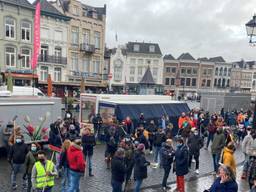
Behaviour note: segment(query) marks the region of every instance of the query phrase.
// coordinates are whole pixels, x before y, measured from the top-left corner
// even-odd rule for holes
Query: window
[[[136,65],[136,59],[132,58],[130,60],[130,64],[134,65],[135,63]]]
[[[134,77],[131,77],[129,78],[130,82],[134,82]]]
[[[79,10],[78,6],[73,6],[73,14],[77,16],[79,16]]]
[[[175,85],[175,78],[171,78],[171,85]]]
[[[191,73],[191,68],[187,68],[187,74],[190,75]]]
[[[195,68],[194,69],[193,67],[192,72],[193,75],[197,75],[198,70]]]
[[[45,62],[48,60],[48,46],[47,45],[43,45],[42,44],[41,49],[40,61]]]
[[[10,17],[6,17],[5,20],[5,36],[8,38],[14,39],[15,37],[15,21],[14,19]]]
[[[218,67],[216,67],[215,71],[215,75],[218,75]]]
[[[16,65],[16,49],[12,47],[7,47],[5,48],[5,52],[6,66],[9,67],[15,67]]]
[[[90,59],[86,57],[83,59],[82,70],[84,72],[89,72],[90,70]]]
[[[207,80],[207,82],[206,86],[209,87],[211,86],[211,80]]]
[[[136,52],[139,52],[140,48],[139,44],[134,44],[133,50]]]
[[[62,55],[61,50],[62,52],[61,47],[55,47],[54,54],[55,55],[55,59],[56,63],[61,63],[61,59]]]
[[[130,75],[134,75],[135,73],[135,67],[130,67]]]
[[[96,57],[94,61],[93,68],[93,73],[99,74],[100,72],[100,58],[98,57]]]
[[[208,75],[211,76],[212,74],[212,69],[208,69]]]
[[[222,81],[222,87],[225,87],[226,80],[224,78]]]
[[[192,78],[192,86],[196,86],[197,80],[196,78]]]
[[[185,86],[185,78],[181,78],[181,86]]]
[[[40,71],[40,80],[43,81],[47,81],[48,75],[48,67],[44,66],[41,66]]]
[[[139,65],[143,65],[144,60],[142,59],[138,59],[138,63]],[[135,62],[134,61],[134,63],[135,63]]]
[[[63,35],[62,31],[55,31],[54,34],[54,40],[57,41],[62,41],[63,39]]]
[[[221,79],[218,79],[218,83],[217,86],[220,87],[221,85]]]
[[[153,76],[157,76],[158,74],[158,68],[153,68]]]
[[[181,74],[185,74],[186,73],[186,69],[185,68],[181,68]]]
[[[206,83],[206,80],[204,79],[203,78],[201,86],[204,87],[205,87]]]
[[[227,74],[227,68],[224,68],[224,74],[222,75],[226,76]]]
[[[207,75],[207,69],[203,69],[203,75]]]
[[[71,53],[71,58],[72,70],[77,72],[78,70],[79,72],[78,59],[78,53]]]
[[[30,68],[30,58],[31,52],[30,54],[30,49],[22,48],[21,51],[22,60],[21,61],[21,67],[24,68]]]
[[[186,86],[190,86],[191,82],[191,79],[190,78],[186,78]]]
[[[171,68],[170,67],[166,67],[166,73],[170,73],[171,72]]]
[[[90,31],[88,30],[83,30],[83,43],[88,44],[90,44]]]
[[[155,53],[155,46],[154,45],[150,45],[149,48],[149,52],[153,53],[154,51]]]
[[[117,81],[121,81],[122,79],[122,70],[123,62],[119,59],[115,61],[114,62],[114,80]]]
[[[23,21],[21,24],[21,39],[25,41],[31,41],[31,24],[28,22]]]
[[[172,73],[176,73],[176,68],[173,68],[171,69]]]
[[[95,48],[98,49],[100,49],[100,33],[98,32],[94,32]]]
[[[72,27],[71,32],[72,45],[78,45],[79,43],[79,28],[77,27]]]
[[[219,76],[222,76],[223,74],[223,68],[221,67],[219,72]]]
[[[138,75],[142,75],[143,68],[142,67],[138,67]]]
[[[230,85],[230,80],[228,78],[227,83],[227,85],[225,86],[229,87],[230,86],[229,83]],[[255,82],[255,81],[254,80],[254,82]]]
[[[218,86],[217,85],[217,79],[215,79],[214,82],[214,87]]]
[[[228,76],[231,76],[231,72],[232,68],[229,68],[228,71]]]
[[[54,67],[54,81],[59,82],[61,81],[61,68],[60,67],[56,67],[55,69]]]
[[[170,79],[169,78],[165,78],[165,85],[169,85],[170,82],[169,81]]]

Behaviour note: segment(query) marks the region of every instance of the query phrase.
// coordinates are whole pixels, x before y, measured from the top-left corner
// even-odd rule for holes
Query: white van
[[[26,86],[13,86],[13,92],[10,94],[13,96],[45,96],[40,89],[32,87]],[[7,91],[7,86],[2,86],[0,90],[1,91]]]

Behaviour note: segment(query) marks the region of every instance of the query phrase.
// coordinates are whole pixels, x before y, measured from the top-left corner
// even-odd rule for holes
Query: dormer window
[[[153,53],[154,51],[155,53],[155,46],[154,45],[150,45],[149,48],[149,52]]]
[[[134,51],[139,52],[140,46],[139,48],[139,44],[134,44]]]

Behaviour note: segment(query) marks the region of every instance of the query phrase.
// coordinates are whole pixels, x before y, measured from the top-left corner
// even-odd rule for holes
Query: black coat
[[[120,182],[124,182],[126,172],[125,161],[124,163],[124,158],[114,157],[111,162],[111,168],[112,176],[112,180]]]
[[[154,146],[161,147],[162,146],[162,142],[163,144],[166,140],[166,137],[164,133],[165,132],[156,132],[154,136],[153,143]]]
[[[172,147],[165,144],[164,144],[161,150],[161,155],[162,159],[161,157],[162,165],[164,167],[171,167],[171,163],[172,164],[174,159],[175,153],[174,149]]]
[[[93,148],[96,144],[95,136],[93,135],[84,135],[83,134],[82,139],[83,152],[85,156],[92,156],[93,154]]]
[[[11,147],[9,153],[8,160],[15,164],[24,164],[26,156],[28,152],[28,148],[26,144],[24,143],[16,143],[12,146]]]
[[[139,180],[147,178],[147,166],[151,164],[146,160],[145,155],[143,152],[137,151],[135,153],[134,162],[135,160],[134,171],[134,178]]]
[[[187,174],[188,172],[188,149],[186,145],[182,145],[181,147],[177,147],[175,154],[176,171],[176,175],[179,176],[183,176]]]
[[[189,153],[193,155],[198,156],[200,155],[200,150],[203,146],[204,142],[203,144],[203,139],[198,135],[191,134],[188,139],[187,146],[188,144],[189,149]]]

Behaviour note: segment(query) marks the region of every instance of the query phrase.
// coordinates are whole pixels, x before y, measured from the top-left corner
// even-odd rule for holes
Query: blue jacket
[[[238,186],[236,182],[237,181],[231,180],[229,181],[224,183],[220,183],[221,179],[219,176],[214,182],[209,191],[212,192],[238,192]]]
[[[176,175],[179,176],[183,176],[187,174],[188,172],[188,159],[189,153],[188,155],[188,150],[187,146],[183,144],[182,146],[178,147],[177,148],[175,152],[175,156],[176,170]]]

